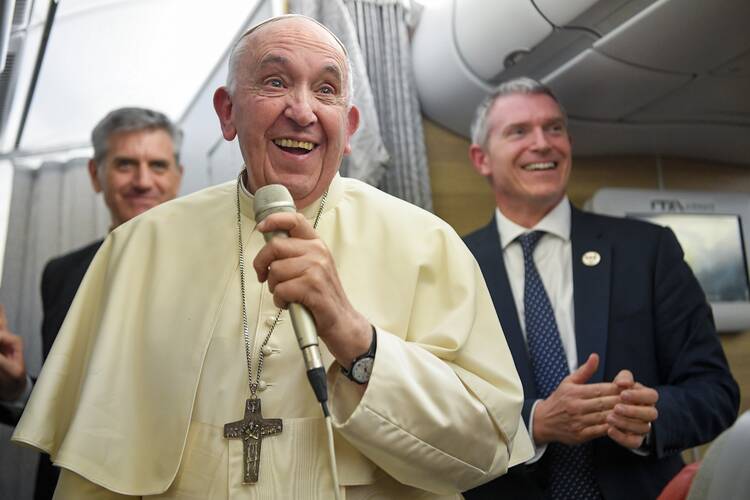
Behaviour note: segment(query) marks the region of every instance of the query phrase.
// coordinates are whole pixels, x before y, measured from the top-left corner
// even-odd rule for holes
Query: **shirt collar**
[[[519,236],[530,231],[539,230],[555,235],[565,241],[570,240],[571,216],[571,210],[568,198],[565,195],[558,204],[531,229],[526,228],[515,223],[503,215],[499,208],[495,208],[495,218],[500,238],[501,246],[503,250]]]

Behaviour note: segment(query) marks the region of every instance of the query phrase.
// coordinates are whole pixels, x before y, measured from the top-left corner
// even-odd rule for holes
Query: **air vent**
[[[0,123],[5,124],[7,116],[7,112],[10,106],[10,90],[13,86],[15,64],[16,54],[11,52],[7,54],[5,66],[4,70],[0,74]]]
[[[710,75],[718,77],[735,78],[746,78],[750,77],[750,50],[740,56],[721,65],[721,66],[710,71]]]
[[[12,24],[14,30],[21,27],[25,27],[28,21],[27,18],[27,13],[30,2],[27,0],[16,0],[15,3],[13,19]]]
[[[16,34],[10,37],[4,68],[0,72],[0,152],[5,152],[4,149],[6,145],[5,141],[8,135],[13,133],[9,125],[8,121],[13,105],[13,96],[17,87],[18,76],[22,58],[21,57],[23,42],[22,37]]]

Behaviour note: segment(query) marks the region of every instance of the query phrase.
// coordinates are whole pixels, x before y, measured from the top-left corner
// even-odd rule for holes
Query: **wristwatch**
[[[374,363],[377,344],[377,336],[374,326],[372,329],[372,340],[369,349],[364,353],[356,357],[348,370],[342,366],[341,369],[343,374],[351,380],[359,384],[365,384],[369,381]]]

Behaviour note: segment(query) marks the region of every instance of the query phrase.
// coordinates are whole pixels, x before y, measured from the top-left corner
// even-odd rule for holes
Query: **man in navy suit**
[[[475,169],[491,183],[497,206],[492,222],[464,239],[481,267],[526,393],[523,414],[538,453],[530,462],[511,469],[508,474],[465,494],[466,498],[594,498],[617,499],[654,498],[683,465],[680,451],[712,440],[736,419],[740,394],[717,337],[710,308],[671,230],[653,224],[585,213],[570,205],[565,193],[572,162],[566,115],[550,89],[532,79],[522,78],[503,83],[477,110],[469,153]]]
[[[94,191],[102,194],[111,217],[111,230],[152,207],[175,198],[179,191],[183,169],[179,162],[179,154],[182,138],[182,131],[162,113],[144,108],[120,108],[109,113],[97,124],[92,133],[94,156],[89,162],[88,169]],[[82,248],[50,260],[44,268],[41,286],[43,309],[42,337],[44,360],[47,356],[88,267],[102,242],[98,240]],[[10,332],[5,324],[4,312],[0,304],[0,404],[0,422],[9,425],[16,425],[30,393],[34,381],[26,374],[21,337]],[[35,499],[51,499],[57,481],[58,471],[44,454],[40,460]]]

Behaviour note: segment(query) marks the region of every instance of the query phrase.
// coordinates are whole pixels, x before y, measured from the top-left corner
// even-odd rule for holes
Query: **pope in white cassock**
[[[479,268],[453,229],[433,215],[355,180],[338,177],[337,170],[358,125],[358,109],[350,104],[350,72],[345,49],[333,34],[310,18],[283,15],[249,30],[233,48],[227,86],[217,89],[213,102],[226,140],[237,137],[246,167],[239,179],[154,208],[113,231],[99,250],[79,290],[13,439],[48,452],[62,471],[55,498],[327,499],[334,495],[323,415],[309,384],[285,304],[301,303],[311,311],[321,341],[321,353],[327,372],[340,493],[346,500],[371,498],[410,499],[460,498],[459,492],[489,480],[531,456],[530,442],[520,418],[523,391]],[[282,184],[290,190],[299,212],[275,214],[256,224],[253,208],[255,189],[269,184]],[[225,435],[225,424],[242,422],[247,413],[253,415],[256,430],[244,429],[262,444],[249,454],[237,429]],[[291,237],[264,242],[263,232],[286,230]],[[375,357],[370,369],[351,370],[354,361]]]

